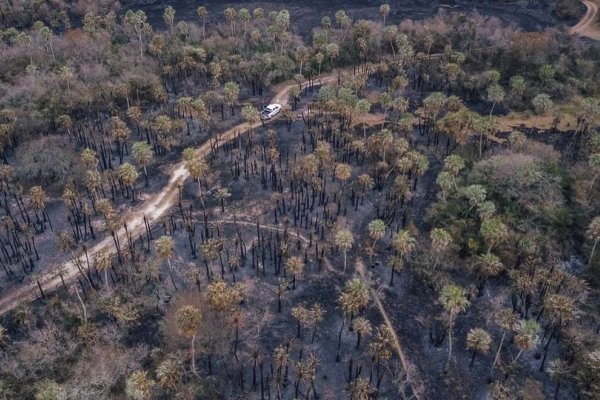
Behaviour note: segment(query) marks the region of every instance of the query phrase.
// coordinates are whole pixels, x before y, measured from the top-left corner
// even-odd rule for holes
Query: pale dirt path
[[[582,0],[587,9],[586,13],[582,19],[574,26],[571,28],[570,33],[590,38],[594,40],[600,40],[600,29],[596,21],[599,9],[598,5],[597,0]]]
[[[144,216],[151,225],[155,222],[171,208],[176,201],[178,188],[189,176],[184,164],[180,162],[174,166],[168,183],[161,191],[150,198],[147,202],[137,209],[126,213],[123,220],[127,224],[128,232],[134,238],[145,231]],[[12,290],[5,292],[0,300],[0,315],[5,313],[16,307],[22,302],[28,300],[36,300],[37,282],[32,281]],[[63,284],[57,270],[49,269],[37,278],[39,282],[45,292],[50,292]],[[231,140],[251,127],[249,123],[242,123],[217,135],[217,147]],[[91,259],[99,250],[106,250],[114,254],[114,243],[111,236],[107,236],[88,250],[88,254]],[[287,106],[289,89],[298,83],[288,83],[280,86],[271,102],[281,104],[283,109]],[[61,265],[62,277],[66,282],[76,277],[79,272],[77,267],[71,260]],[[338,77],[341,72],[336,70],[318,79],[318,84],[325,84],[337,81]],[[205,157],[211,152],[211,142],[209,141],[197,148],[198,157]],[[127,242],[125,230],[121,229],[118,233],[119,241]],[[260,120],[251,126],[256,127],[261,125]],[[302,86],[307,85],[309,82],[303,82]],[[84,266],[84,259],[79,260]]]
[[[357,258],[355,264],[356,270],[361,278],[369,287],[371,295],[385,323],[392,335],[393,343],[391,343],[399,358],[404,371],[406,375],[406,380],[413,390],[414,398],[420,400],[421,396],[425,392],[421,382],[417,377],[418,371],[409,362],[402,349],[399,338],[388,314],[379,296],[379,294],[370,284],[370,280],[367,276],[364,264],[361,258]]]
[[[124,219],[133,238],[145,230],[144,221],[144,215],[150,224],[154,223],[159,218],[174,204],[178,186],[188,178],[189,174],[182,163],[175,164],[175,166],[168,183],[163,190],[154,196],[141,208],[127,213]],[[571,28],[571,33],[589,37],[595,40],[600,40],[600,32],[595,23],[598,12],[597,0],[581,0],[587,8],[587,12],[580,22]],[[0,315],[14,308],[22,301],[35,299],[35,292],[37,288],[37,282],[29,282],[22,286],[4,294],[0,300]],[[50,291],[61,285],[61,280],[55,270],[50,270],[37,279],[45,291]],[[249,123],[242,123],[218,135],[218,146],[235,138],[239,134],[250,128]],[[273,103],[278,103],[285,107],[288,102],[288,89],[297,83],[289,83],[281,86],[272,100]],[[113,243],[112,238],[108,236],[87,251],[90,257],[100,250],[105,249],[112,252]],[[70,261],[62,265],[63,277],[67,281],[77,275],[78,271],[74,263]],[[324,84],[338,81],[340,71],[333,71],[332,73],[317,78],[317,84]],[[210,151],[210,141],[197,148],[199,156],[204,158]],[[125,238],[125,232],[123,228],[117,233],[120,239]],[[256,122],[253,127],[259,126],[261,122]]]

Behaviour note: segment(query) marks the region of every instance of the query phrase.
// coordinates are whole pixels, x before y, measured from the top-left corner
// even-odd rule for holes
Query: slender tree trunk
[[[196,352],[195,349],[195,339],[196,335],[194,335],[192,336],[191,345],[191,365],[193,374],[195,375],[197,374],[196,370],[195,357]]]
[[[493,363],[491,368],[489,377],[492,378],[493,372],[498,360],[499,360],[500,355],[504,340],[505,340],[506,331],[503,331],[499,345],[498,349],[494,358]]]
[[[341,358],[340,356],[341,342],[342,334],[345,324],[345,318],[343,318],[343,320],[341,328],[339,332],[338,338],[337,353],[335,361],[338,362],[339,362]]]
[[[452,338],[453,318],[451,318],[450,321],[450,325],[448,331],[448,358],[444,369],[444,373],[446,373],[449,369],[452,356]]]
[[[518,360],[521,355],[523,351],[523,349],[520,349],[516,357],[513,359],[513,363],[514,363]]]
[[[79,293],[79,289],[75,288],[75,292],[80,303],[82,307],[84,320],[84,323],[87,323],[87,310],[85,305]]]
[[[475,359],[476,354],[476,350],[473,350],[471,360],[469,366],[470,367],[472,367],[473,364]]]
[[[588,268],[590,267],[594,256],[595,251],[598,241],[598,239],[597,238],[594,242],[590,255],[590,257],[588,263]]]

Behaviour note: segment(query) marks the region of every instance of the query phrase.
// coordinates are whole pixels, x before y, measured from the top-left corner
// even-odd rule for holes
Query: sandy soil
[[[499,129],[503,132],[509,132],[519,127],[527,129],[534,127],[540,130],[548,130],[554,127],[554,119],[552,115],[538,116],[533,115],[531,116],[521,112],[511,112],[505,116],[501,116],[497,118]],[[556,126],[559,131],[570,131],[576,129],[577,120],[575,116],[564,113],[560,121]]]
[[[574,26],[570,30],[571,34],[574,34],[590,38],[594,40],[600,40],[600,27],[597,22],[597,17],[599,8],[597,0],[582,0],[587,9],[586,13],[582,19]]]

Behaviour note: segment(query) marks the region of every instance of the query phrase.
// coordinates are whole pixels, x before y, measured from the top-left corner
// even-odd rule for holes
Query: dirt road
[[[128,231],[134,238],[145,231],[144,215],[150,224],[154,223],[172,207],[176,200],[179,186],[190,176],[183,163],[178,163],[173,168],[168,184],[158,193],[154,195],[140,207],[127,213],[123,219],[127,224]],[[0,314],[6,313],[22,302],[28,300],[35,300],[38,289],[37,282],[32,281],[12,290],[5,292],[0,300]],[[37,279],[45,292],[49,292],[59,287],[62,282],[57,270],[49,270]],[[243,123],[217,135],[217,147],[233,139],[250,128],[250,124]],[[108,236],[88,250],[88,254],[91,259],[99,250],[106,250],[114,254],[114,243],[112,237]],[[271,102],[281,104],[284,109],[287,105],[289,89],[298,83],[285,83],[277,91]],[[62,276],[65,281],[73,279],[79,273],[76,264],[70,261],[61,266]],[[337,82],[339,71],[335,71],[319,78],[319,82],[323,84]],[[211,143],[207,142],[197,148],[198,157],[205,157],[211,152]],[[118,233],[119,238],[122,243],[127,242],[125,229],[121,229]],[[259,121],[251,125],[257,127],[262,123]],[[83,258],[80,262],[85,265]],[[303,86],[309,83],[304,81]]]
[[[594,40],[600,40],[600,28],[597,23],[597,19],[599,7],[597,1],[599,0],[582,0],[587,9],[586,13],[582,19],[574,26],[570,30],[571,34],[583,36],[590,38]]]
[[[406,376],[406,380],[412,389],[414,398],[420,400],[421,396],[424,392],[424,388],[418,376],[418,370],[410,363],[403,350],[400,341],[393,324],[380,298],[378,291],[374,289],[370,283],[370,279],[367,275],[366,269],[361,258],[357,258],[355,262],[355,268],[362,280],[369,285],[371,296],[374,301],[385,324],[389,329],[392,336],[392,342],[391,344],[398,356]]]
[[[158,193],[138,209],[127,213],[124,219],[133,238],[145,231],[144,215],[150,224],[156,222],[174,204],[177,194],[178,187],[188,178],[189,174],[182,163],[178,163],[174,167],[167,185]],[[38,288],[38,282],[28,282],[18,288],[5,292],[0,300],[0,315],[14,308],[22,301],[35,299]],[[598,12],[597,0],[582,0],[587,8],[587,12],[580,22],[571,29],[571,33],[600,40],[600,31],[595,23]],[[56,270],[48,270],[39,279],[39,283],[45,291],[51,291],[61,285],[61,279]],[[250,128],[250,124],[243,123],[219,134],[217,146],[224,144]],[[290,82],[280,87],[271,102],[287,106],[289,89],[297,83]],[[113,248],[113,240],[108,236],[87,251],[90,258],[99,251],[105,249],[112,252]],[[77,266],[72,262],[68,262],[61,266],[63,279],[66,281],[74,277],[78,274]],[[324,84],[337,81],[340,71],[332,72],[317,79],[318,84]],[[205,157],[211,151],[211,143],[207,142],[197,149],[198,157]],[[125,230],[121,229],[118,233],[119,238],[126,240]],[[260,122],[255,122],[252,127],[260,126]],[[309,83],[303,82],[303,86]]]

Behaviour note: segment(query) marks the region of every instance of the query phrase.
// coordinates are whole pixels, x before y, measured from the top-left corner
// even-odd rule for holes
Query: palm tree
[[[349,164],[343,163],[337,163],[335,166],[335,175],[336,179],[340,180],[342,184],[341,193],[342,196],[344,191],[344,190],[347,180],[351,178],[352,172],[352,168]]]
[[[348,389],[350,393],[350,400],[369,400],[376,391],[376,389],[371,386],[369,379],[363,377],[359,377],[350,383]]]
[[[465,290],[461,287],[452,283],[448,283],[441,288],[439,299],[440,302],[447,314],[448,322],[448,358],[443,372],[447,372],[450,365],[452,354],[452,332],[455,318],[460,312],[464,312],[469,306],[470,302],[466,297]]]
[[[474,362],[475,358],[477,352],[484,354],[488,352],[490,348],[491,342],[491,338],[488,332],[481,328],[473,328],[468,332],[466,342],[466,348],[473,351],[470,366],[472,366]]]
[[[99,161],[97,157],[96,152],[88,148],[85,148],[80,154],[80,159],[85,169],[89,170],[96,169]],[[69,117],[69,125],[71,124],[70,119]]]
[[[292,288],[295,289],[296,283],[296,277],[302,273],[304,268],[304,259],[298,256],[294,256],[289,258],[285,262],[285,267],[288,272],[292,275]]]
[[[501,339],[499,343],[498,349],[495,355],[492,366],[490,372],[490,378],[492,377],[494,369],[500,357],[500,355],[505,338],[507,332],[513,331],[517,322],[517,317],[511,309],[507,308],[502,308],[495,316],[495,320],[498,325],[502,328],[502,334]]]
[[[60,127],[66,129],[70,141],[71,135],[71,129],[73,125],[72,123],[72,119],[67,115],[62,114],[64,115],[60,115],[57,119],[57,122]]]
[[[287,280],[283,278],[279,278],[279,279],[277,287],[277,294],[278,308],[277,312],[281,314],[282,306],[282,298],[286,295],[289,288]]]
[[[536,114],[540,116],[544,115],[553,107],[553,103],[549,95],[545,94],[546,93],[541,93],[536,96],[532,101],[532,105]],[[533,124],[530,131],[533,130],[535,124]]]
[[[506,239],[508,235],[508,230],[506,226],[499,217],[492,217],[487,219],[486,219],[481,223],[480,232],[484,239],[488,243],[488,248],[487,253],[489,254],[494,247]]]
[[[63,80],[67,83],[68,93],[69,97],[71,97],[71,89],[70,84],[74,77],[74,73],[70,67],[65,65],[60,68],[60,75]]]
[[[119,160],[122,164],[124,155],[123,153],[123,149],[125,145],[131,134],[130,130],[124,121],[123,121],[118,117],[116,116],[111,118],[110,122],[109,133],[111,137],[116,141],[119,158]]]
[[[144,141],[140,141],[133,144],[132,149],[132,156],[136,163],[143,168],[145,179],[145,184],[146,188],[149,184],[148,179],[147,167],[151,161],[153,157],[152,147],[148,143]]]
[[[221,240],[213,237],[214,238],[210,238],[201,244],[201,252],[205,262],[207,279],[210,281],[213,274],[211,268],[209,267],[209,263],[218,258],[223,248],[223,244]],[[222,275],[224,275],[224,271],[222,268]]]
[[[311,343],[314,343],[314,341],[318,324],[319,323],[321,322],[326,314],[326,310],[318,303],[314,303],[310,311],[310,318],[313,324],[313,327],[311,339]]]
[[[556,386],[554,396],[555,399],[559,399],[559,392],[561,384],[571,373],[571,367],[569,363],[565,360],[558,358],[549,363],[548,372],[552,380],[556,382]]]
[[[221,207],[221,211],[225,213],[225,202],[230,196],[231,198],[231,194],[228,189],[228,188],[218,188],[215,192],[215,197],[220,201]]]
[[[109,288],[108,277],[108,272],[112,266],[112,261],[111,254],[107,251],[103,249],[97,252],[94,256],[94,267],[99,271],[104,272],[104,278],[107,292]]]
[[[203,178],[206,182],[206,178],[209,171],[209,167],[207,163],[202,159],[197,156],[195,149],[191,148],[186,148],[183,152],[183,158],[185,167],[192,178],[197,182],[198,188],[198,196],[200,200],[203,207],[204,207],[204,200],[202,192],[202,185],[201,181]]]
[[[149,377],[146,371],[136,371],[127,379],[126,386],[126,393],[128,397],[137,400],[148,400],[150,397],[152,389],[155,384],[154,380]]]
[[[32,42],[33,40],[31,36],[25,32],[19,32],[16,36],[16,41],[18,44],[23,46],[27,48],[27,50],[29,57],[29,61],[30,61],[29,65],[33,65],[32,54],[31,55]]]
[[[597,154],[591,154],[588,159],[588,165],[593,172],[594,174],[589,188],[588,191],[592,190],[596,180],[600,174],[600,153],[595,153]]]
[[[246,38],[247,34],[247,27],[249,20],[250,22],[251,16],[249,10],[246,8],[241,8],[238,13],[239,18],[242,22],[244,26],[244,38]]]
[[[359,116],[363,116],[364,117],[368,114],[372,106],[368,99],[361,99],[356,102],[354,109],[354,110]],[[365,140],[367,139],[366,135],[366,131],[367,125],[364,121],[362,125],[363,127],[363,139]]]
[[[176,313],[176,323],[179,333],[184,336],[190,338],[191,342],[191,346],[190,350],[192,373],[196,375],[195,353],[195,341],[201,320],[201,313],[199,309],[191,305],[184,305]]]
[[[172,267],[171,260],[174,254],[174,242],[172,237],[168,236],[162,236],[155,241],[155,246],[158,257],[163,261],[167,261],[169,272],[170,278],[175,289],[178,290],[175,284],[172,272]]]
[[[130,9],[125,14],[124,20],[127,25],[131,26],[134,30],[137,36],[140,48],[140,58],[144,57],[143,56],[143,35],[152,31],[152,27],[147,21],[147,17],[144,11],[140,10],[134,11]]]
[[[496,83],[493,83],[488,87],[487,92],[487,97],[488,101],[492,102],[492,107],[489,114],[490,118],[493,114],[494,109],[496,104],[500,103],[504,100],[505,92],[502,86]]]
[[[315,54],[314,58],[318,65],[318,68],[317,77],[320,77],[322,64],[324,60],[325,56],[322,52],[321,53],[320,51]]]
[[[478,263],[477,280],[483,284],[488,278],[497,276],[505,268],[501,261],[499,257],[491,253],[487,253],[478,257]]]
[[[475,208],[479,206],[486,200],[487,192],[484,186],[477,184],[473,184],[464,188],[462,191],[464,195],[468,200],[470,206],[465,215],[466,216]]]
[[[407,256],[414,251],[416,246],[416,242],[415,238],[411,236],[410,232],[407,230],[403,230],[394,235],[392,239],[392,246],[398,254],[401,261],[404,262]],[[392,270],[390,282],[390,286],[393,286],[394,276],[394,272],[395,268],[392,268]]]
[[[278,398],[281,398],[281,387],[284,386],[287,380],[287,375],[289,359],[289,348],[283,345],[279,345],[274,349],[273,359],[276,371],[275,374],[275,383],[277,387],[278,394]]]
[[[459,174],[465,167],[465,160],[461,156],[456,154],[449,155],[444,161],[444,169],[449,171],[451,174],[455,189],[459,189],[456,182],[456,178]]]
[[[366,337],[371,334],[372,330],[372,326],[368,319],[361,317],[357,317],[352,324],[353,328],[357,335],[356,349],[359,349],[362,337]]]
[[[308,309],[301,304],[291,308],[291,312],[292,316],[297,320],[297,338],[301,338],[301,329],[302,325],[308,321],[310,317],[310,313]]]
[[[342,325],[339,332],[337,349],[336,362],[340,361],[341,338],[346,319],[349,318],[351,322],[360,310],[361,311],[368,304],[369,298],[369,289],[367,284],[360,279],[356,278],[346,282],[345,288],[338,298],[338,302],[342,311],[343,315]]]
[[[343,271],[345,272],[347,263],[347,251],[351,249],[354,243],[354,237],[351,231],[345,229],[341,229],[336,232],[335,238],[335,245],[342,250],[343,254],[344,263],[344,267]]]
[[[590,267],[593,259],[597,244],[600,239],[600,216],[596,216],[591,222],[586,232],[587,237],[593,241],[593,244],[588,263],[588,268]]]
[[[233,107],[235,103],[240,95],[240,87],[237,83],[229,81],[231,82],[225,82],[225,85],[223,87],[223,94],[225,99],[225,103],[231,108],[231,115],[234,115],[234,111]]]
[[[509,82],[510,88],[510,92],[513,97],[520,99],[525,89],[526,85],[526,83],[524,77],[520,75],[515,75],[510,78]]]
[[[380,219],[376,219],[371,221],[368,225],[368,230],[370,238],[373,240],[372,247],[370,251],[370,256],[369,260],[371,263],[372,256],[375,251],[375,247],[378,240],[379,240],[385,236],[386,227],[384,221]]]
[[[224,10],[224,14],[226,19],[230,24],[231,30],[231,35],[234,36],[235,34],[235,20],[237,16],[237,13],[235,9],[231,7],[229,7]]]
[[[2,346],[6,344],[11,341],[11,339],[7,332],[7,330],[4,326],[0,325],[0,346]]]
[[[539,337],[540,324],[537,321],[530,319],[526,320],[521,320],[517,323],[516,330],[516,334],[514,339],[516,344],[519,349],[517,356],[513,359],[513,363],[516,362],[524,351],[529,351],[533,350],[538,343],[540,338]]]
[[[258,111],[253,105],[249,104],[243,107],[241,112],[243,117],[246,121],[248,124],[250,132],[250,136],[252,136],[254,131],[254,127],[255,123],[259,120],[260,116],[259,112]]]
[[[390,12],[390,5],[388,4],[382,4],[379,9],[379,14],[381,15],[382,19],[382,26],[385,27],[386,21],[386,19]]]
[[[165,22],[165,23],[169,28],[172,33],[175,17],[175,9],[171,6],[170,5],[165,8],[163,15],[163,18]]]
[[[301,44],[296,50],[296,58],[299,63],[299,70],[298,74],[302,76],[302,70],[304,63],[308,62],[310,55],[309,49]]]
[[[206,25],[205,20],[206,22],[206,17],[208,16],[208,12],[205,6],[200,6],[197,8],[197,12],[198,16],[202,19],[202,28],[203,38],[207,37],[206,36]]]
[[[298,102],[300,98],[301,92],[302,91],[300,86],[293,86],[289,88],[288,92],[289,98],[292,102],[292,111],[295,111],[297,108],[297,102]]]
[[[171,391],[175,391],[177,387],[183,376],[182,366],[180,362],[173,358],[168,358],[159,364],[156,370],[156,375],[161,386],[166,389]]]
[[[35,213],[37,222],[41,225],[42,232],[45,229],[44,224],[47,218],[47,214],[45,210],[45,205],[47,198],[45,191],[43,190],[41,186],[33,186],[30,190],[29,200],[30,199],[31,206]],[[43,222],[38,215],[41,214],[43,218]]]
[[[515,130],[509,135],[508,140],[511,148],[517,151],[520,151],[523,147],[525,143],[527,138],[525,134],[522,132]]]
[[[47,42],[46,50],[49,48],[51,52],[52,56],[54,62],[56,62],[56,58],[54,53],[52,40],[53,36],[53,34],[49,27],[44,26],[40,29],[40,33],[41,37]]]
[[[452,188],[456,189],[456,185],[454,176],[450,172],[446,171],[441,171],[438,175],[436,179],[436,184],[440,187],[441,191],[441,197],[443,202],[446,202],[449,193]]]
[[[433,265],[432,270],[435,271],[440,259],[447,251],[452,243],[452,238],[450,234],[445,230],[441,228],[433,228],[430,233],[431,247],[432,252],[435,256],[435,260]]]
[[[134,166],[126,162],[119,167],[119,177],[125,186],[131,189],[132,197],[132,201],[135,201],[135,194],[134,185],[139,175]]]

